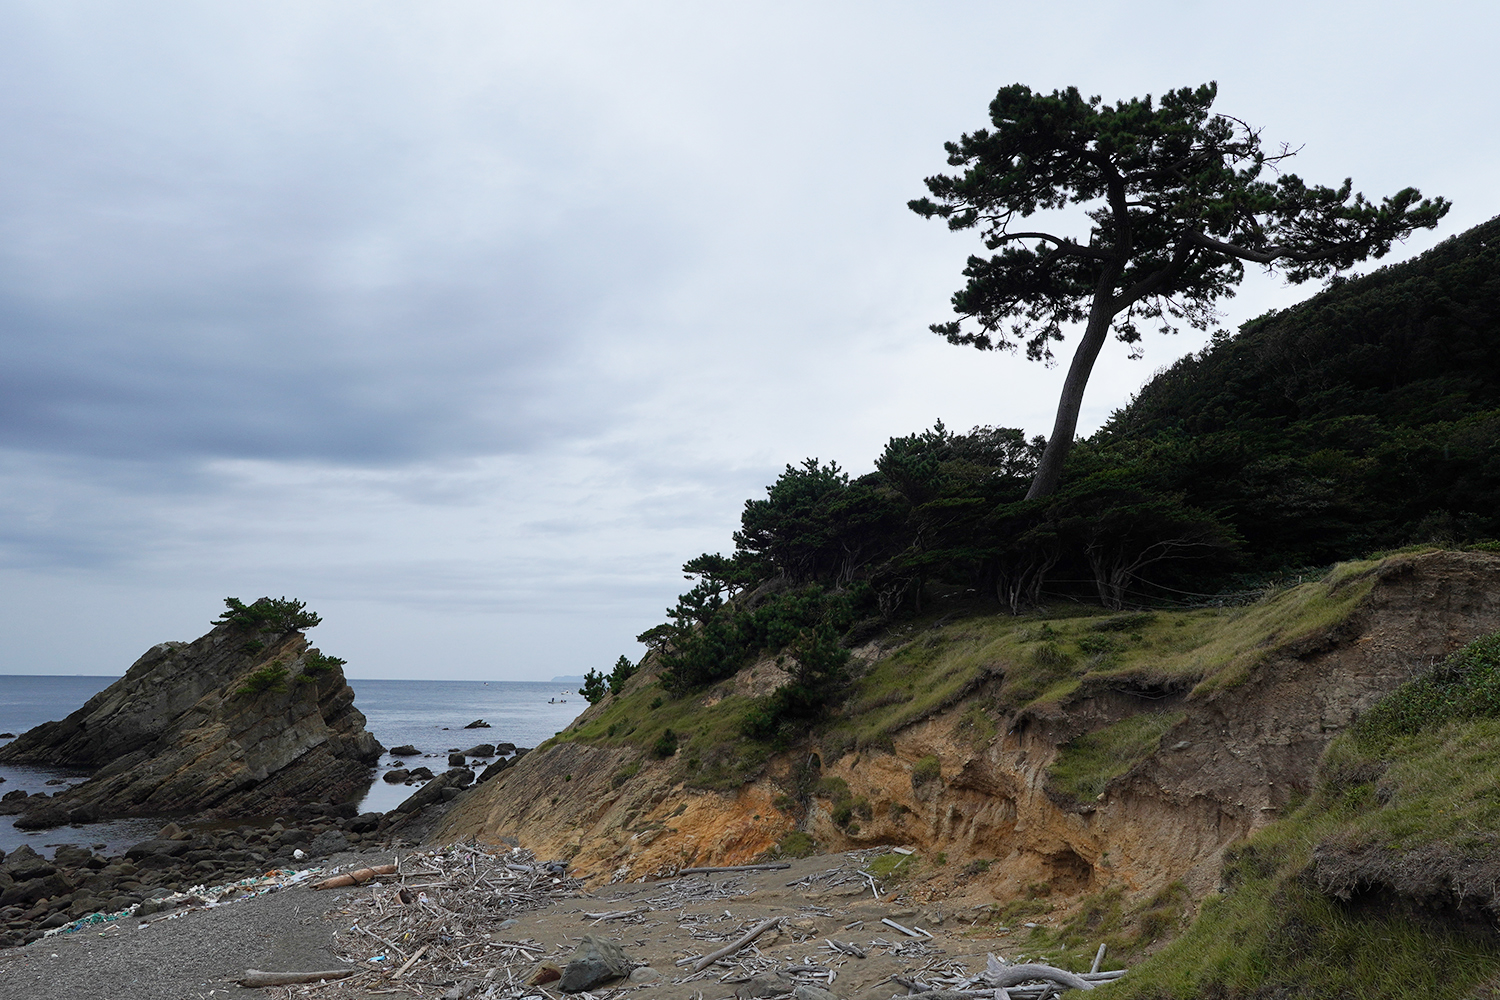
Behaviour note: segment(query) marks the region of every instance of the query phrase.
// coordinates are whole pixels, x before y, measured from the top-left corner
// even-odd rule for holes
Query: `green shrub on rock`
[[[287,689],[286,680],[289,674],[288,669],[283,661],[277,660],[249,674],[245,682],[235,693],[239,695],[255,696],[268,691],[283,694]]]
[[[317,648],[309,651],[304,658],[303,667],[303,676],[308,677],[317,677],[333,671],[335,667],[343,667],[348,662],[341,658],[323,655]]]
[[[322,618],[314,612],[307,611],[305,602],[284,597],[276,599],[263,597],[247,606],[239,598],[229,597],[224,600],[227,609],[211,624],[218,625],[227,625],[236,630],[251,633],[273,631],[280,634],[308,629],[317,626]]]
[[[679,737],[672,729],[668,728],[661,735],[652,746],[652,752],[656,757],[665,759],[675,754],[679,744]]]

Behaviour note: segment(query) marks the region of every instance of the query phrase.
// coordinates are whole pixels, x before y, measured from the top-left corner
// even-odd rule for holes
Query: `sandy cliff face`
[[[1225,847],[1270,821],[1310,786],[1322,749],[1357,714],[1410,677],[1473,638],[1500,629],[1500,556],[1438,551],[1380,563],[1374,587],[1350,617],[1309,637],[1274,645],[1240,684],[1204,692],[1121,685],[1082,692],[1046,715],[1006,716],[995,703],[1000,678],[940,714],[898,732],[890,749],[859,751],[831,760],[814,744],[776,758],[765,776],[731,794],[697,791],[673,782],[668,762],[642,760],[635,750],[565,743],[533,752],[518,766],[461,798],[437,834],[492,839],[512,835],[541,854],[570,857],[578,871],[600,880],[631,878],[688,864],[730,864],[749,861],[799,824],[828,848],[905,844],[925,854],[993,861],[982,890],[1000,900],[1044,882],[1051,893],[1074,894],[1118,885],[1130,892],[1153,892],[1178,879],[1199,893],[1214,886]],[[1068,740],[1146,711],[1178,718],[1152,754],[1110,783],[1096,801],[1080,803],[1049,786],[1048,769]],[[841,778],[859,810],[854,824],[836,815],[834,799],[807,794],[809,766],[823,779]]]
[[[145,815],[218,809],[228,814],[251,815],[274,811],[288,801],[341,802],[361,791],[382,748],[365,728],[340,667],[316,656],[301,632],[253,636],[223,624],[192,643],[164,643],[151,648],[120,679],[63,720],[38,726],[0,750],[0,758],[16,762],[39,762],[100,768],[86,783],[30,808],[21,821],[34,827],[110,815]]]

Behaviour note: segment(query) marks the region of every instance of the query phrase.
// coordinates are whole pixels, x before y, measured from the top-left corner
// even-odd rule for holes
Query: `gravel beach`
[[[84,1000],[89,997],[116,1000],[171,1000],[232,995],[249,1000],[270,995],[269,991],[244,989],[233,982],[249,968],[265,970],[326,970],[348,966],[334,955],[332,929],[322,915],[350,890],[313,891],[301,886],[219,907],[188,912],[175,919],[159,920],[142,928],[139,921],[128,919],[45,938],[30,945],[0,952],[0,1000]]]
[[[585,949],[613,951],[629,978],[604,978],[599,987],[618,1000],[706,1000],[797,995],[805,1000],[887,1000],[911,981],[952,990],[1007,959],[1024,963],[1028,929],[1005,927],[985,918],[994,903],[981,890],[961,897],[915,884],[894,886],[880,896],[867,869],[876,850],[809,857],[758,870],[714,869],[662,880],[596,886],[591,890],[529,854],[455,845],[444,849],[400,851],[402,872],[345,889],[313,890],[313,878],[227,905],[186,910],[178,917],[87,926],[0,953],[0,1000],[187,1000],[303,996],[332,1000],[368,1000],[394,992],[424,997],[503,998],[549,995],[523,984],[546,971],[568,969]],[[247,969],[302,973],[358,967],[360,976],[323,985],[257,990],[236,985]],[[351,869],[394,860],[349,852],[318,867]],[[381,935],[401,939],[406,963],[379,962],[392,956]],[[1012,995],[1035,1000],[1042,986],[1012,988]],[[1122,973],[1101,972],[1089,977],[1101,985]],[[543,981],[556,996],[558,972]],[[740,951],[729,945],[755,935]],[[505,873],[521,873],[508,886]]]

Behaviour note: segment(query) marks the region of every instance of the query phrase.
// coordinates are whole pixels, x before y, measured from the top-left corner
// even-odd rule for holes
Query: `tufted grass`
[[[1219,892],[1205,902],[1193,927],[1114,987],[1116,996],[1153,999],[1210,996],[1344,997],[1431,1000],[1478,995],[1480,985],[1500,986],[1500,954],[1491,937],[1462,933],[1459,923],[1443,924],[1443,910],[1424,899],[1421,925],[1382,902],[1372,906],[1350,905],[1320,893],[1310,875],[1319,846],[1348,850],[1377,849],[1386,857],[1408,857],[1414,872],[1432,868],[1438,859],[1461,860],[1492,868],[1500,862],[1500,798],[1494,783],[1500,767],[1500,709],[1486,697],[1494,666],[1500,665],[1499,634],[1472,643],[1434,671],[1399,688],[1332,743],[1322,763],[1314,792],[1302,806],[1227,852]]]
[[[1090,802],[1103,792],[1110,781],[1123,775],[1156,752],[1163,736],[1186,717],[1185,711],[1171,712],[1148,712],[1128,717],[1101,729],[1079,736],[1060,747],[1057,757],[1048,768],[1049,787],[1082,803]]]
[[[1054,712],[1089,685],[1202,693],[1241,682],[1280,647],[1338,624],[1349,616],[1373,587],[1380,561],[1370,560],[1337,565],[1326,577],[1276,592],[1249,606],[1173,611],[1111,613],[1074,604],[1053,606],[1025,616],[993,613],[933,616],[897,627],[882,638],[883,651],[870,665],[856,669],[845,700],[820,727],[817,737],[830,761],[851,749],[891,747],[894,734],[962,702],[984,686],[991,713]],[[670,728],[678,737],[678,750],[668,758],[677,778],[696,788],[731,790],[758,776],[776,752],[797,741],[802,733],[787,730],[766,741],[745,737],[745,720],[755,700],[733,694],[732,680],[676,699],[668,696],[646,670],[556,738],[607,746],[631,745],[650,753]],[[997,731],[988,715],[970,712],[964,732],[972,742],[987,742]]]

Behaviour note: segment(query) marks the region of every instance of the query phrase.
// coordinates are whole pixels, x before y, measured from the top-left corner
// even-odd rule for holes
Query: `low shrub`
[[[919,869],[920,861],[916,854],[901,854],[892,852],[875,856],[867,863],[865,870],[876,879],[887,882],[901,881],[910,877]]]
[[[1377,752],[1394,740],[1440,722],[1500,716],[1500,632],[1474,641],[1449,656],[1440,666],[1402,686],[1358,719],[1351,730],[1354,740],[1362,749]]]
[[[784,835],[774,850],[775,857],[785,858],[806,858],[818,853],[819,846],[815,839],[805,832],[794,830]]]
[[[611,779],[611,784],[612,788],[618,789],[627,781],[639,773],[642,767],[642,763],[638,760],[622,767],[615,772]]]
[[[307,652],[303,660],[303,675],[309,677],[318,677],[330,673],[336,668],[341,668],[346,665],[347,661],[341,658],[323,655],[320,650],[314,649]]]
[[[1091,801],[1104,791],[1110,781],[1125,774],[1156,751],[1164,735],[1184,718],[1184,712],[1168,713],[1144,713],[1129,717],[1097,731],[1080,736],[1063,745],[1047,773],[1050,788],[1082,804]]]
[[[918,760],[913,766],[910,779],[912,788],[916,790],[929,783],[941,779],[941,765],[939,759],[934,755],[928,755]]]
[[[268,691],[283,694],[287,689],[286,680],[290,672],[283,661],[276,660],[248,675],[243,685],[235,693],[239,695],[255,696]]]
[[[679,737],[672,729],[668,728],[657,738],[652,747],[653,756],[664,759],[670,757],[676,753],[679,745]]]

